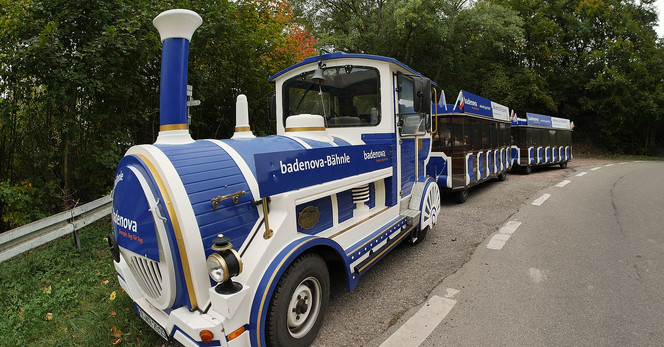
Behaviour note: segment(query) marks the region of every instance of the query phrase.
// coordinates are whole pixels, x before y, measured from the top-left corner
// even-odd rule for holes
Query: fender
[[[343,261],[349,287],[351,279],[350,268],[346,254],[340,246],[335,242],[329,239],[312,236],[307,236],[291,243],[284,248],[273,260],[264,273],[253,299],[249,325],[251,345],[258,346],[266,346],[265,336],[263,332],[266,322],[267,310],[275,288],[280,278],[291,263],[299,256],[314,247],[321,246],[334,250]]]

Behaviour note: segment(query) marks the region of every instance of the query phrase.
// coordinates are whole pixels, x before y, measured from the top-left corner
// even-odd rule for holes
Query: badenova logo
[[[332,154],[328,155],[324,158],[305,160],[300,160],[297,158],[292,162],[284,162],[280,160],[280,170],[282,174],[305,171],[345,164],[350,164],[351,158],[348,154],[344,153],[342,155]]]
[[[370,152],[363,151],[365,161],[366,160],[367,160],[379,158],[383,158],[387,156],[386,153],[386,151],[375,151],[371,150]]]
[[[478,105],[477,101],[470,99],[466,97],[464,97],[464,103],[468,105],[477,107]]]
[[[113,223],[117,225],[119,227],[135,233],[137,232],[137,222],[133,220],[124,217],[120,215],[118,211],[117,210],[112,212],[112,219]]]

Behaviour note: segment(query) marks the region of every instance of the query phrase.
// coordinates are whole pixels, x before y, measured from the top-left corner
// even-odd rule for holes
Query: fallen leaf
[[[122,340],[122,338],[116,338],[113,342],[112,344],[115,345],[119,344]]]
[[[112,291],[109,298],[111,301],[114,300],[115,300],[116,296],[117,295],[115,291]]]
[[[111,335],[114,337],[119,338],[121,336],[122,332],[122,331],[115,326],[114,325],[111,329]]]
[[[109,315],[112,317],[115,317],[116,316],[116,312],[114,311],[110,311]]]
[[[45,320],[48,321],[52,320],[53,316],[53,314],[49,312],[49,314],[48,312],[45,316]]]
[[[455,241],[458,239],[455,237],[451,239],[451,241]]]
[[[48,295],[50,295],[52,292],[52,287],[50,286],[43,288],[43,292]]]
[[[136,339],[137,341],[137,345],[140,345],[141,343],[140,338],[137,337]]]
[[[101,281],[102,285],[107,285],[109,282],[109,280],[103,280]]]

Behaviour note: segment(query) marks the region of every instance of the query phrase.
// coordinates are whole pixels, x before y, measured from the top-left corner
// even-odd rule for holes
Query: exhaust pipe
[[[189,43],[195,30],[202,24],[202,18],[195,12],[183,9],[174,9],[163,12],[153,19],[153,24],[159,32],[163,46],[162,51],[160,94],[160,129],[156,144],[180,144],[193,142],[188,130],[187,107],[187,76]]]

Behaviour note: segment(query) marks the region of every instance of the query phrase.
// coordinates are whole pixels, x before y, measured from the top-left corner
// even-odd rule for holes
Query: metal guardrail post
[[[42,245],[50,241],[70,233],[75,233],[74,240],[76,245],[80,250],[80,240],[76,231],[111,213],[112,206],[111,196],[109,195],[72,209],[31,223],[0,234],[0,263],[17,255]]]

